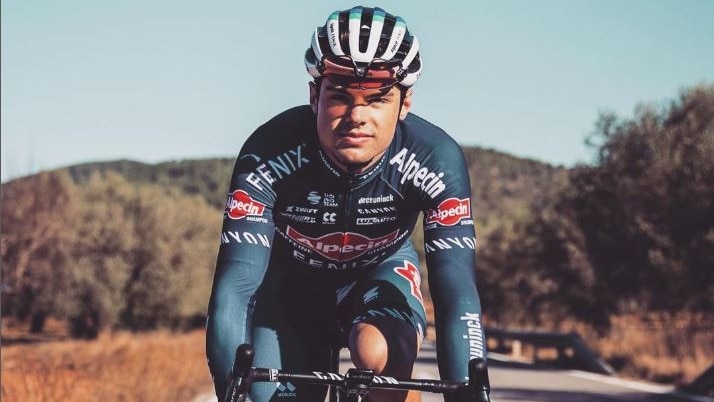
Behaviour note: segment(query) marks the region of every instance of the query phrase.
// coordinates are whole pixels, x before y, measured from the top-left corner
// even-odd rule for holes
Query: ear
[[[317,114],[318,110],[318,99],[319,95],[318,90],[319,90],[317,86],[314,82],[309,82],[309,95],[310,105],[314,114]]]
[[[409,112],[411,107],[411,102],[413,91],[410,87],[407,91],[402,104],[399,117],[400,120],[404,120]]]

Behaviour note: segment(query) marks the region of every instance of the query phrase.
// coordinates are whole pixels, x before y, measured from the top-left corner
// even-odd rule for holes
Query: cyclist
[[[207,356],[219,401],[224,397],[236,347],[249,341],[255,348],[254,366],[299,371],[330,370],[331,328],[340,327],[355,366],[395,377],[409,377],[427,325],[420,284],[419,259],[410,239],[420,211],[424,214],[424,244],[430,291],[434,302],[438,361],[441,379],[459,381],[468,379],[467,365],[470,358],[485,357],[480,305],[475,281],[475,238],[468,171],[459,145],[442,130],[410,112],[413,85],[422,73],[418,39],[408,30],[404,20],[381,9],[360,6],[331,14],[325,24],[316,29],[305,55],[305,65],[313,80],[309,85],[310,104],[289,109],[259,127],[243,145],[235,166],[225,210],[221,241],[207,321]],[[309,385],[254,383],[250,395],[255,402],[298,400],[313,402],[324,398],[325,389]],[[372,391],[369,401],[419,399],[417,394]]]

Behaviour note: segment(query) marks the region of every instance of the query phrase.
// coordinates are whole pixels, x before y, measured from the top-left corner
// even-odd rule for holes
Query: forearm
[[[217,395],[221,398],[224,394],[227,386],[227,379],[232,367],[236,348],[243,343],[250,342],[250,335],[251,329],[250,320],[254,295],[262,281],[266,268],[264,264],[260,264],[242,259],[225,259],[219,256],[214,283],[209,305],[206,328],[206,351],[209,367],[214,380],[214,384]]]
[[[476,357],[485,358],[485,339],[482,324],[481,307],[475,283],[465,278],[461,280],[455,280],[438,275],[430,274],[429,280],[435,311],[435,320],[437,340],[437,353],[441,378],[447,380],[465,380],[468,376],[468,361]]]

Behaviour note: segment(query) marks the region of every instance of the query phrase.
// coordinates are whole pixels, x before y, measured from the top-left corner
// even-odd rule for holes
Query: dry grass
[[[714,314],[687,314],[645,313],[647,314],[615,316],[611,318],[611,330],[604,337],[588,326],[574,321],[562,321],[547,328],[539,328],[539,330],[563,332],[576,331],[594,351],[610,363],[622,377],[678,385],[688,384],[714,363]],[[522,356],[536,356],[539,360],[550,361],[557,359],[557,349],[540,348],[536,351],[529,345],[523,345]],[[426,293],[425,305],[429,322],[433,322],[433,307],[430,297]],[[427,339],[435,340],[434,327],[430,326],[427,332]],[[487,310],[484,319],[484,325],[489,326]],[[496,347],[496,342],[488,342],[490,349]]]
[[[714,363],[714,314],[651,314],[620,316],[611,318],[611,330],[606,336],[600,337],[595,332],[581,325],[566,324],[562,329],[577,331],[594,350],[612,364],[621,376],[680,385],[691,381]]]
[[[135,335],[125,333],[115,334],[103,334],[97,341],[58,341],[38,344],[2,346],[2,376],[1,399],[8,402],[61,401],[86,402],[90,401],[115,402],[135,401],[140,402],[189,401],[198,394],[212,388],[206,364],[204,350],[204,331],[195,331],[184,334],[176,334],[165,332]]]
[[[164,332],[137,335],[128,333],[104,334],[96,341],[53,340],[60,336],[59,332],[51,333],[50,342],[2,346],[2,381],[0,397],[6,402],[61,401],[143,402],[190,401],[198,394],[212,389],[204,354],[205,331],[196,331],[183,334]],[[608,336],[600,337],[586,326],[570,323],[561,324],[557,329],[565,331],[576,330],[601,355],[615,365],[621,375],[632,378],[675,383],[689,382],[710,365],[714,359],[714,319],[710,316],[698,315],[678,316],[646,315],[613,318],[612,330]],[[26,337],[15,334],[15,339],[38,341]],[[7,339],[8,330],[4,327],[3,336]]]

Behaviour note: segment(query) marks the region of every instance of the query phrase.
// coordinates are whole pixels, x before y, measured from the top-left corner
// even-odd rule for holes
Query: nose
[[[366,122],[366,116],[367,112],[366,109],[366,105],[357,103],[356,103],[351,106],[348,116],[350,123],[355,126],[360,126]]]

